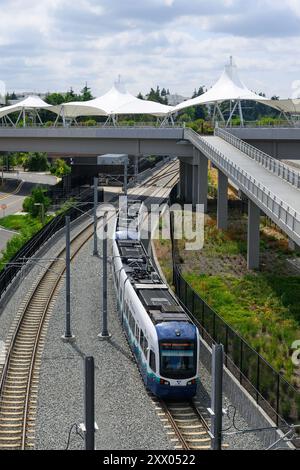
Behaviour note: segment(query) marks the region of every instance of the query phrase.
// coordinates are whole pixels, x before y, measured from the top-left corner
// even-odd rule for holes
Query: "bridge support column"
[[[204,209],[205,213],[207,213],[208,205],[208,160],[200,151],[199,153],[199,171],[199,176],[198,181],[199,187],[199,191],[198,195],[199,195],[198,203],[204,205]]]
[[[300,246],[299,246],[291,239],[289,239],[289,245],[288,243],[289,249],[289,250],[294,252],[299,253],[300,251]]]
[[[185,164],[184,162],[180,160],[180,179],[179,183],[180,193],[180,198],[183,199],[184,199],[185,189]]]
[[[258,269],[260,262],[260,211],[259,207],[250,200],[249,199],[248,206],[248,250],[247,257],[248,269]]]
[[[193,207],[196,208],[196,205],[199,204],[199,166],[197,165],[193,165],[193,179],[192,183],[193,187],[193,195],[192,199]]]
[[[189,164],[185,164],[185,203],[190,204],[192,203],[193,197],[193,166]]]
[[[217,225],[220,230],[227,230],[228,226],[228,178],[222,171],[218,170],[218,190],[217,213]]]

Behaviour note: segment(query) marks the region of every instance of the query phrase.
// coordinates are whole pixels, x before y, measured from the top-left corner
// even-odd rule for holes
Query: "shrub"
[[[43,204],[44,208],[45,215],[50,205],[51,201],[46,195],[46,191],[43,189],[39,187],[32,189],[32,191],[31,196],[30,196],[26,198],[25,199],[23,203],[23,209],[24,211],[29,213],[32,217],[38,217],[40,213],[41,209],[40,206],[35,205],[38,204]]]

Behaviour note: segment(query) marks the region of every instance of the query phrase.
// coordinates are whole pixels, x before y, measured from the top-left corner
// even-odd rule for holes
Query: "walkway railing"
[[[67,124],[60,123],[54,124],[54,121],[52,124],[44,123],[43,124],[37,123],[33,124],[27,123],[26,126],[15,126],[9,123],[0,123],[0,128],[11,129],[23,129],[44,128],[48,129],[59,128],[144,128],[182,128],[184,123],[164,123],[153,121],[155,122],[124,122],[120,121],[119,123],[106,123],[102,122],[92,123],[85,124],[84,122],[74,122]]]
[[[240,139],[229,132],[224,130],[217,127],[215,130],[215,135],[223,139],[244,153],[249,157],[254,160],[261,165],[266,169],[294,186],[299,189],[300,187],[300,173],[292,169],[287,165],[272,157],[260,150]]]
[[[250,194],[265,208],[274,216],[274,222],[278,224],[280,221],[287,228],[296,235],[299,244],[300,242],[300,215],[295,209],[288,205],[277,196],[242,169],[213,146],[206,141],[197,133],[190,129],[185,129],[184,134],[186,139],[188,140],[228,176],[233,182],[237,184],[240,189],[246,193]]]

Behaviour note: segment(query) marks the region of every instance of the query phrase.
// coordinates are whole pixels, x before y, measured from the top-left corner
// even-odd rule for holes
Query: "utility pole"
[[[94,256],[98,256],[99,255],[98,250],[98,245],[97,228],[98,222],[97,217],[98,197],[98,179],[96,176],[94,179],[94,249],[93,254]]]
[[[75,339],[71,332],[71,265],[70,242],[70,217],[67,215],[65,219],[66,223],[66,318],[65,333],[62,337],[63,342],[73,342]]]
[[[134,165],[135,180],[135,184],[139,183],[138,182],[139,165],[139,156],[137,155],[133,158],[135,158]]]
[[[223,414],[223,408],[222,404],[223,400],[223,378],[224,356],[224,349],[223,345],[213,345],[212,358],[212,409],[208,411],[210,411],[212,417],[211,426],[212,439],[211,448],[213,450],[222,450],[222,436]]]
[[[127,196],[128,180],[128,164],[127,159],[124,164],[124,192],[125,196]]]
[[[84,395],[85,405],[85,423],[84,427],[85,435],[85,450],[95,450],[95,374],[94,357],[86,357],[85,360],[84,371],[85,369],[85,391]]]
[[[35,203],[34,205],[38,207],[40,207],[41,217],[41,222],[43,226],[45,223],[45,207],[43,203]]]
[[[108,235],[107,216],[106,212],[103,217],[103,251],[102,255],[103,259],[102,285],[102,307],[103,311],[102,322],[103,320],[102,327],[102,333],[98,336],[100,340],[106,340],[112,338],[108,331],[108,321],[107,317],[108,313],[107,300],[107,294],[108,288],[107,290],[108,278],[108,268],[107,270],[108,262]]]

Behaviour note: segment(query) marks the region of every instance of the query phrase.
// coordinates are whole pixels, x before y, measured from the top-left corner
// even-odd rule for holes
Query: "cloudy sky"
[[[284,98],[293,95],[293,81],[300,80],[300,0],[180,0],[0,0],[1,12],[0,45],[0,80],[5,81],[8,91],[64,91],[71,86],[78,92],[87,80],[95,94],[106,92],[120,73],[129,91],[136,94],[140,91],[144,93],[158,84],[189,97],[195,88],[201,85],[211,86],[219,76],[230,55],[233,55],[240,69],[241,77],[252,90],[265,92],[269,96],[277,94]]]

